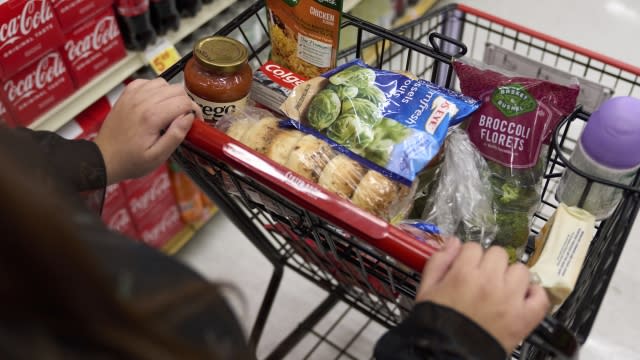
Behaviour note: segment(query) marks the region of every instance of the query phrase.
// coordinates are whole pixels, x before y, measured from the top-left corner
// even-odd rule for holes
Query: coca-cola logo
[[[170,184],[169,179],[167,174],[164,174],[155,178],[152,184],[147,191],[138,198],[131,199],[130,205],[132,213],[137,214],[147,209],[154,202],[158,199],[162,197],[168,190],[169,192]]]
[[[4,90],[9,100],[13,103],[18,102],[22,99],[30,97],[36,92],[43,89],[49,84],[53,83],[55,80],[64,75],[66,70],[60,57],[57,53],[52,53],[42,58],[33,72],[27,74],[24,78],[16,80],[10,80],[5,83]]]
[[[50,21],[53,17],[53,12],[47,1],[41,1],[29,0],[24,6],[21,13],[17,16],[8,20],[0,25],[0,49],[5,47],[18,41],[21,37],[29,35],[33,31]],[[40,3],[40,9],[37,8],[37,3]]]
[[[112,198],[118,194],[119,189],[119,185],[118,184],[115,184],[108,186],[106,189],[104,197],[105,198],[105,202],[107,202],[111,201]]]
[[[71,40],[67,41],[64,47],[68,59],[73,62],[86,57],[99,50],[117,38],[120,34],[118,28],[115,18],[112,15],[99,20],[92,32],[82,39],[77,41]]]
[[[120,232],[122,232],[127,229],[129,225],[131,220],[125,208],[122,208],[115,213],[110,219],[107,225],[110,229]]]
[[[166,233],[170,230],[174,228],[179,222],[180,218],[178,210],[175,206],[173,206],[164,213],[160,221],[156,222],[156,225],[152,228],[143,232],[142,237],[143,241],[147,243],[156,243],[160,238],[160,236]]]

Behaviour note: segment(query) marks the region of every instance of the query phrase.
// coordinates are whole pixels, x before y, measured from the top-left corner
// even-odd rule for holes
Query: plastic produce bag
[[[541,193],[541,180],[544,173],[546,153],[551,134],[560,121],[575,108],[579,89],[578,85],[562,85],[543,80],[507,74],[501,70],[464,59],[454,61],[454,68],[459,79],[462,92],[467,95],[479,98],[483,102],[479,110],[470,116],[467,122],[467,129],[470,139],[487,161],[490,169],[488,176],[493,192],[493,203],[498,229],[494,242],[512,250],[523,246],[528,240],[531,217],[538,207]]]
[[[369,168],[335,149],[336,144],[324,140],[312,134],[304,133],[290,126],[288,121],[276,117],[268,111],[252,107],[247,108],[224,116],[215,126],[223,132],[259,153],[284,166],[310,181],[318,184],[342,198],[347,199],[362,209],[389,221],[404,218],[410,209],[415,188],[390,179],[375,169]]]
[[[471,142],[465,131],[461,129],[453,129],[447,138],[444,155],[444,159],[439,169],[440,173],[435,187],[427,199],[422,218],[426,222],[436,224],[443,233],[457,236],[464,241],[474,241],[479,242],[484,246],[490,245],[496,233],[496,220],[492,204],[493,196],[490,183],[486,175],[489,171],[486,161]]]
[[[390,178],[409,186],[415,180],[416,176],[438,153],[446,135],[449,126],[457,123],[479,107],[478,101],[435,85],[424,80],[416,80],[395,72],[371,68],[359,60],[355,60],[297,86],[280,109],[292,120],[292,125],[307,133],[311,133],[331,143],[342,145],[335,148],[367,167],[376,169]]]

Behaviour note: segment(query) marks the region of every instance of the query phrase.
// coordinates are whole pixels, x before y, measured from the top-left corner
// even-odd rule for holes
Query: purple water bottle
[[[632,182],[640,166],[640,99],[622,96],[613,98],[603,103],[590,117],[577,144],[570,161],[576,168],[588,174],[619,183],[628,185]],[[557,200],[572,206],[578,206],[590,212],[599,220],[605,219],[611,215],[622,198],[622,190],[599,183],[592,183],[587,195],[583,196],[587,187],[588,181],[567,168],[562,178],[556,193]]]

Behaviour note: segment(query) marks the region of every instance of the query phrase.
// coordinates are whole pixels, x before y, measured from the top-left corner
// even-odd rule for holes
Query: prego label
[[[228,103],[222,103],[212,102],[201,98],[186,89],[186,91],[190,98],[199,105],[202,111],[204,120],[210,124],[214,124],[223,116],[227,114],[232,113],[239,109],[243,109],[246,105],[248,96],[245,97],[237,101]]]

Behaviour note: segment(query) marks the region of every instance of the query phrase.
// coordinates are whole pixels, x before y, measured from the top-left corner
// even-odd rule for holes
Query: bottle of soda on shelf
[[[149,0],[116,0],[115,5],[118,16],[118,20],[127,48],[134,50],[144,50],[150,44],[154,43],[156,39],[156,32],[153,27],[151,21],[149,4]]]
[[[175,0],[151,0],[150,4],[151,10],[151,15],[152,23],[156,31],[160,35],[164,35],[167,31],[172,30],[177,31],[180,25],[180,19]]]
[[[181,16],[186,17],[192,17],[196,15],[201,10],[202,6],[202,0],[181,0],[177,2],[177,6]]]

